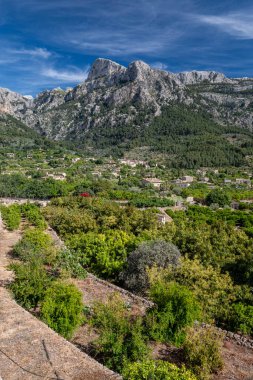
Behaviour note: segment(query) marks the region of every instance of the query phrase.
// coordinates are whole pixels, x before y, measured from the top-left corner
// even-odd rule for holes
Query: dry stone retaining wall
[[[248,348],[253,349],[253,339],[251,339],[251,338],[241,334],[232,332],[227,330],[222,329],[217,327],[217,330],[223,333],[225,337],[225,340],[232,341],[241,346],[247,347]],[[201,327],[206,328],[211,326],[209,324],[201,323]]]

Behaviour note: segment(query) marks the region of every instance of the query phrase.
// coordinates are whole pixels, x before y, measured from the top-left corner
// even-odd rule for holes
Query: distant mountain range
[[[144,147],[151,152],[164,153],[172,165],[193,166],[204,164],[217,165],[242,165],[253,152],[253,78],[226,78],[223,74],[211,71],[194,71],[176,74],[152,68],[142,61],[136,61],[125,67],[110,60],[98,58],[93,64],[86,80],[72,89],[63,90],[59,88],[42,92],[34,98],[23,96],[5,89],[0,89],[0,113],[12,116],[43,136],[56,141],[70,141],[81,147],[93,149],[100,152],[109,153],[113,144],[115,155],[140,147]],[[213,158],[210,157],[211,149]]]

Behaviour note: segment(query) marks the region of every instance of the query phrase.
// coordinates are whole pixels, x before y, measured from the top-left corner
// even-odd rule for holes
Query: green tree
[[[217,204],[221,207],[223,207],[230,204],[231,200],[228,194],[222,190],[220,189],[213,189],[215,190],[211,190],[211,191],[206,197],[206,201],[207,205],[216,204]]]
[[[66,338],[70,338],[75,330],[80,324],[82,320],[83,303],[82,302],[82,293],[77,289],[75,285],[68,283],[58,281],[53,283],[51,287],[47,289],[41,308],[41,317],[44,322],[48,324],[48,326]]]
[[[181,265],[176,268],[169,268],[158,273],[155,269],[150,274],[152,283],[161,277],[164,282],[175,281],[181,285],[185,286],[192,291],[201,306],[203,312],[203,316],[209,321],[214,319],[222,321],[226,320],[230,313],[230,308],[231,304],[236,298],[234,285],[229,275],[227,274],[222,274],[219,269],[216,269],[211,266],[205,266],[198,260],[191,260],[186,258],[181,260]]]
[[[177,247],[171,243],[160,240],[153,241],[143,242],[127,257],[126,267],[122,273],[120,278],[124,281],[124,285],[129,289],[134,292],[143,294],[148,288],[149,284],[149,280],[147,272],[147,269],[155,266],[159,268],[165,268],[172,265],[174,268],[178,265],[180,256],[181,256],[179,251]]]
[[[127,234],[126,232],[118,230],[109,230],[102,234],[90,232],[86,234],[73,235],[67,242],[68,247],[81,257],[80,262],[85,268],[89,268],[93,272],[100,276],[108,278],[116,278],[122,269],[128,254],[135,245],[136,238],[131,234]]]
[[[148,329],[152,338],[162,342],[172,342],[179,345],[185,340],[185,327],[193,325],[194,321],[200,317],[200,308],[192,292],[185,287],[174,282],[168,282],[161,280],[153,282],[153,283],[150,289],[150,297],[155,303],[155,307],[148,311],[146,321]]]

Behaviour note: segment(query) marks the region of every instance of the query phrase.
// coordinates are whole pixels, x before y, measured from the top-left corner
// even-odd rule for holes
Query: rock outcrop
[[[132,125],[138,128],[145,128],[155,116],[159,115],[163,106],[176,102],[194,105],[211,114],[220,123],[230,123],[253,131],[253,103],[252,99],[253,89],[253,79],[248,78],[236,79],[226,78],[223,74],[211,71],[193,71],[176,74],[154,69],[142,61],[134,61],[127,67],[106,59],[98,58],[92,65],[87,79],[73,89],[64,90],[60,89],[47,90],[39,94],[33,100],[5,89],[0,89],[0,112],[9,113],[22,121],[43,135],[55,140],[72,140],[81,143],[93,138],[92,131],[98,135],[107,128],[121,128],[125,125]]]

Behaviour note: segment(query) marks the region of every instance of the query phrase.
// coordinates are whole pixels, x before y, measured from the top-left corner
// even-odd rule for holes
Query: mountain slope
[[[54,143],[47,140],[41,137],[38,133],[27,126],[24,123],[10,115],[6,114],[0,114],[0,149],[17,149],[28,150],[32,148],[49,147],[55,145]]]
[[[109,60],[99,58],[93,63],[87,80],[74,88],[65,91],[58,89],[41,92],[34,100],[0,89],[0,111],[13,115],[41,134],[53,140],[74,142],[78,147],[95,149],[100,152],[109,153],[113,144],[115,154],[121,154],[134,147],[148,146],[150,151],[165,153],[171,165],[188,166],[205,165],[240,165],[245,162],[245,158],[252,154],[252,135],[249,131],[253,131],[253,79],[228,79],[223,74],[210,71],[195,71],[176,74],[154,69],[141,61],[136,61],[125,67]]]

